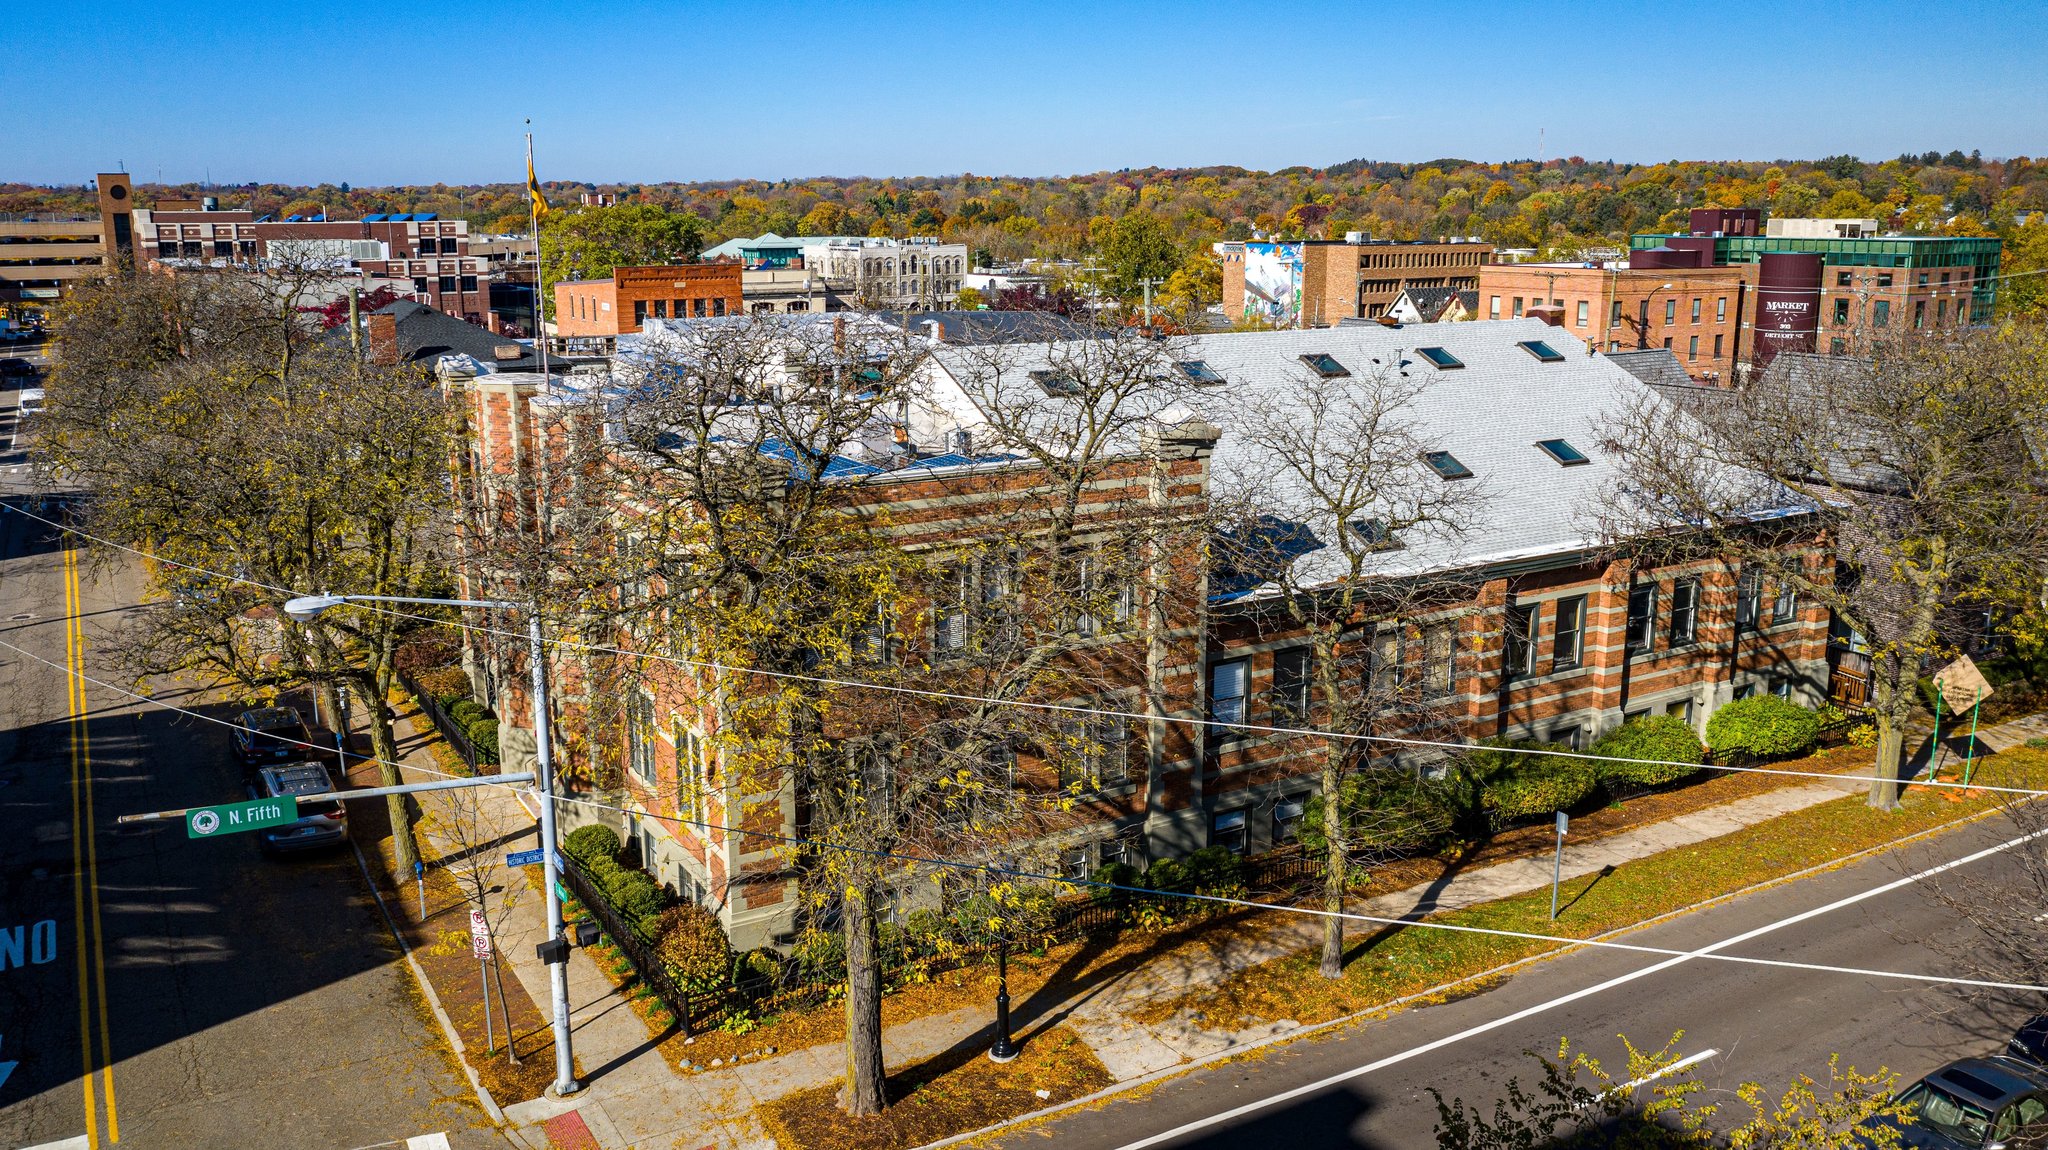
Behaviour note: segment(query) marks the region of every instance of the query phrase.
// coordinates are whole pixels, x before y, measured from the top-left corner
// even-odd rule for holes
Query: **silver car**
[[[343,804],[336,799],[299,804],[297,822],[258,831],[259,844],[267,853],[292,853],[341,846],[348,838]],[[249,788],[252,798],[292,797],[329,793],[335,789],[326,767],[320,763],[307,761],[264,767],[257,772],[257,781]]]

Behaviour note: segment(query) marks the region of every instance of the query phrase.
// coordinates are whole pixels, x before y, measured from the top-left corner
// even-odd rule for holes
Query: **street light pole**
[[[523,612],[527,613],[536,754],[535,786],[540,804],[539,825],[542,847],[548,940],[540,945],[541,955],[550,969],[553,1035],[556,1053],[556,1078],[549,1090],[557,1096],[573,1094],[583,1088],[575,1079],[566,970],[567,949],[558,876],[556,822],[552,772],[551,735],[546,689],[545,652],[538,609],[503,600],[470,600],[370,595],[329,595],[297,597],[283,605],[287,616],[307,622],[330,608],[352,602],[374,602],[469,607]]]

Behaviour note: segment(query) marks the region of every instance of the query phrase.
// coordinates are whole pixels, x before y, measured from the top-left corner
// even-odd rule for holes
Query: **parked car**
[[[41,413],[45,410],[45,390],[41,388],[24,388],[19,391],[17,401],[18,416],[24,417]]]
[[[18,357],[0,358],[0,379],[16,380],[37,378],[40,374],[40,370],[31,360]]]
[[[2040,1014],[2030,1019],[2021,1026],[2008,1044],[2008,1054],[2048,1068],[2048,1014]]]
[[[311,734],[298,711],[288,707],[271,707],[246,711],[237,717],[232,746],[238,763],[248,772],[267,764],[305,758],[315,752]]]
[[[257,831],[260,848],[271,853],[290,853],[338,846],[346,841],[345,810],[338,799],[310,803],[299,803],[297,822]],[[255,799],[319,794],[333,791],[334,787],[326,766],[316,762],[307,761],[259,768],[257,782],[249,788],[250,798]]]
[[[1898,1132],[1900,1146],[1924,1150],[1997,1150],[2007,1146],[2038,1145],[2037,1139],[2048,1138],[2048,1068],[2006,1055],[1959,1059],[1933,1072],[1900,1093],[1897,1100],[1912,1111],[1914,1121],[1904,1124],[1886,1119],[1861,1129],[1889,1128]]]

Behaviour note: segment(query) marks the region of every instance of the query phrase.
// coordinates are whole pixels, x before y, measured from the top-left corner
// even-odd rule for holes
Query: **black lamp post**
[[[998,939],[998,992],[996,998],[996,1030],[995,1041],[986,1054],[990,1060],[999,1063],[1006,1063],[1015,1059],[1019,1052],[1012,1041],[1009,1010],[1010,1006],[1010,996],[1007,987],[1007,940]]]

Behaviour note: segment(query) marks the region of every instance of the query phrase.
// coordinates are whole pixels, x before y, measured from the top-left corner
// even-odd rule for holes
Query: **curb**
[[[399,945],[416,984],[420,989],[449,1042],[457,1060],[482,1106],[494,1123],[502,1127],[506,1122],[505,1114],[492,1097],[466,1059],[466,1047],[445,1011],[430,981],[419,966],[368,869],[365,857],[354,837],[350,836],[350,844],[361,872],[393,938]]]
[[[1024,1127],[1028,1124],[1103,1102],[1142,1088],[1249,1054],[1315,1036],[1323,1032],[1383,1017],[1424,1000],[1440,997],[1476,982],[1493,979],[1525,967],[1584,949],[1579,943],[1608,940],[1774,887],[1823,873],[1975,823],[2002,812],[1997,807],[1934,826],[1908,836],[1749,885],[1699,902],[1485,970],[1341,1017],[1287,1031],[1111,1085],[1088,1095],[1020,1115],[1013,1118],[918,1146],[912,1150],[938,1150]]]

